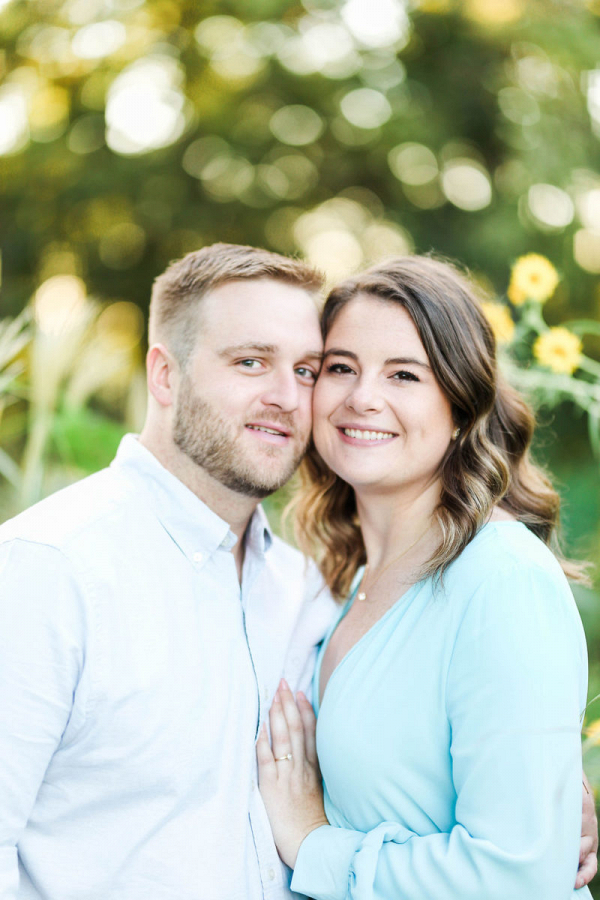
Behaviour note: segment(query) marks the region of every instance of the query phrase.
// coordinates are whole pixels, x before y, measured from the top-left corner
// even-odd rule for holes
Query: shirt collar
[[[273,535],[266,515],[262,506],[258,506],[250,521],[246,534],[246,547],[252,551],[257,553],[263,555],[268,551],[273,542]]]
[[[136,481],[150,497],[151,503],[162,525],[182,551],[195,563],[202,561],[219,548],[232,549],[238,538],[231,530],[229,524],[216,514],[174,475],[166,469],[150,451],[139,442],[136,435],[128,434],[122,440],[111,466],[123,470],[126,475]],[[262,555],[271,547],[273,537],[265,514],[260,505],[251,518],[246,535],[246,548]]]

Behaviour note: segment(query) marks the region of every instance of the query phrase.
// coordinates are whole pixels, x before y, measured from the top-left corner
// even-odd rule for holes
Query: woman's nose
[[[378,412],[382,409],[383,401],[373,382],[365,379],[361,379],[350,392],[346,399],[346,406],[360,415],[364,415],[373,412]]]

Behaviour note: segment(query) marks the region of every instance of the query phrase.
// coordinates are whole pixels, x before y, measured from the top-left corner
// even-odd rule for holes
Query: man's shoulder
[[[0,525],[0,544],[17,539],[64,549],[82,533],[86,533],[101,523],[105,527],[110,527],[110,523],[125,516],[128,508],[128,498],[133,492],[133,486],[128,484],[119,471],[109,467],[89,476],[52,494]]]

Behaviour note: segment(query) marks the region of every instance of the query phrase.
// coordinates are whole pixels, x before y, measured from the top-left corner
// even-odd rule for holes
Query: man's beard
[[[239,438],[236,434],[236,425],[220,416],[211,404],[194,394],[189,376],[184,375],[181,382],[175,414],[173,437],[176,446],[197,465],[204,469],[209,475],[229,489],[246,496],[262,499],[282,487],[292,476],[304,455],[308,438],[304,446],[298,447],[296,452],[283,469],[276,473],[269,473],[265,457],[277,458],[286,449],[266,444],[257,447],[254,460],[245,457],[244,448],[238,446]],[[269,412],[268,422],[293,430],[289,416]]]

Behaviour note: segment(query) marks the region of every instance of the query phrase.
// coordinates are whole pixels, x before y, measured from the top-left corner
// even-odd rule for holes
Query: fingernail
[[[283,689],[289,691],[289,687],[287,681],[283,678],[282,677],[280,684]]]
[[[296,697],[300,700],[307,701],[306,695],[301,691],[298,691]]]

